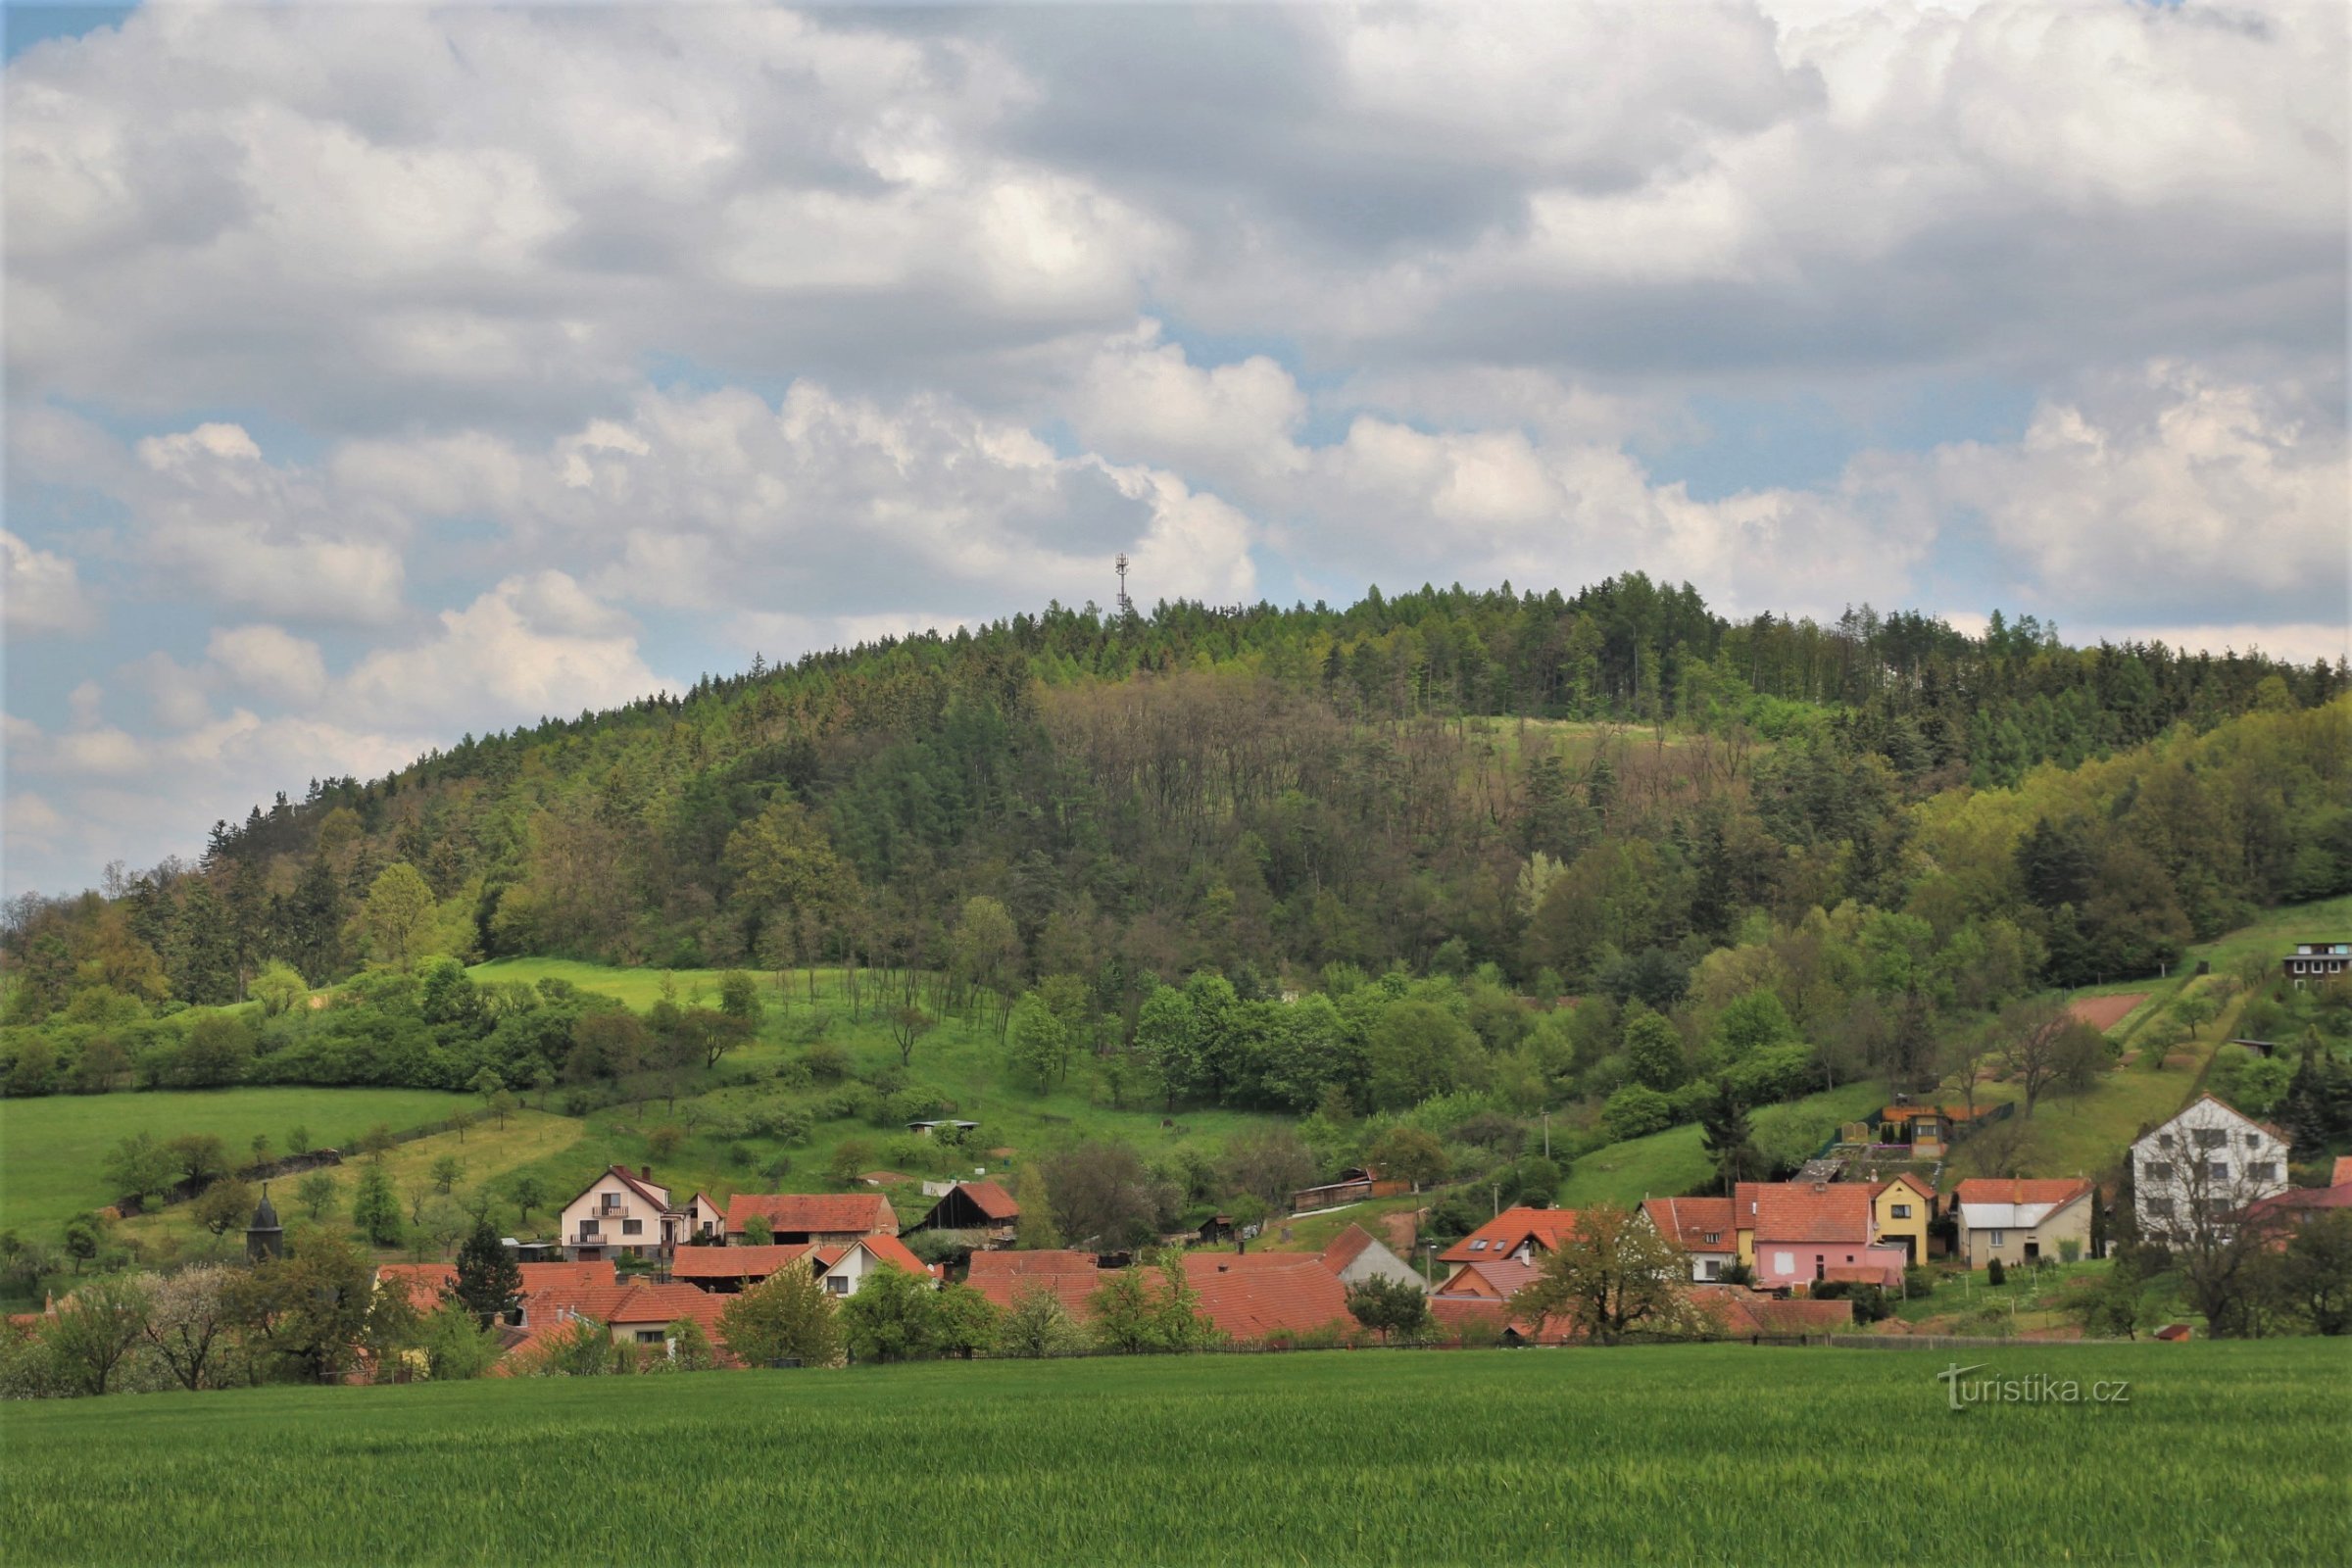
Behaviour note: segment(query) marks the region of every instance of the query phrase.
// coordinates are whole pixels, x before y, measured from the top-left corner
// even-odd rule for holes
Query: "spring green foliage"
[[[1086,1333],[1050,1287],[1032,1286],[1018,1292],[998,1323],[994,1350],[997,1355],[1015,1358],[1040,1359],[1080,1354],[1089,1347]]]
[[[828,1375],[755,1373],[632,1383],[627,1391],[560,1380],[154,1396],[137,1401],[16,1404],[0,1432],[10,1482],[0,1496],[0,1530],[15,1562],[494,1561],[505,1563],[841,1560],[843,1518],[858,1520],[858,1561],[939,1561],[941,1520],[955,1519],[956,1561],[1012,1568],[1072,1561],[1231,1562],[1241,1541],[1252,1559],[1318,1563],[1818,1560],[1823,1512],[1899,1494],[1903,1506],[1871,1512],[1872,1553],[1893,1562],[2053,1561],[2090,1542],[2108,1559],[2340,1562],[2352,1556],[2340,1479],[2352,1466],[2339,1410],[2344,1352],[2320,1341],[2180,1347],[2018,1347],[1998,1352],[2003,1376],[2132,1380],[2132,1404],[1948,1412],[1927,1356],[1697,1347],[1555,1353],[1344,1354],[913,1364]],[[559,1528],[514,1501],[543,1485],[548,1455],[569,1446],[626,1453],[648,1495],[698,1497],[690,1529],[664,1529],[625,1510],[585,1510]],[[1905,1422],[1903,1444],[1823,1443],[1821,1409],[1847,1402]],[[1020,1455],[1018,1486],[985,1465],[941,1462],[943,1430],[967,1453]],[[1168,1485],[1172,1465],[1185,1475],[1250,1477],[1204,1508],[1197,1489]],[[1576,1433],[1577,1464],[1530,1448],[1529,1433]],[[1414,1442],[1391,1443],[1399,1410],[1415,1412]],[[1593,1488],[1593,1475],[1629,1477],[1625,1491]]]
[[[1349,1287],[1346,1296],[1348,1312],[1362,1325],[1377,1332],[1384,1344],[1412,1340],[1430,1327],[1432,1320],[1425,1291],[1410,1283],[1376,1276]]]
[[[398,1245],[403,1235],[400,1205],[389,1177],[378,1164],[370,1162],[360,1166],[352,1200],[352,1218],[354,1223],[372,1244],[386,1247]]]
[[[845,1349],[839,1310],[811,1270],[788,1267],[731,1299],[721,1313],[719,1337],[742,1362],[759,1368],[780,1360],[797,1360],[805,1367],[829,1367],[841,1362]]]

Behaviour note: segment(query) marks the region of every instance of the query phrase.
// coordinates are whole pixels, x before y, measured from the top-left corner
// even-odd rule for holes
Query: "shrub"
[[[1903,1282],[1906,1295],[1913,1298],[1924,1298],[1934,1295],[1937,1281],[1936,1271],[1924,1265],[1914,1264],[1904,1269]]]
[[[1661,1131],[1672,1124],[1672,1106],[1666,1096],[1653,1089],[1638,1084],[1627,1084],[1611,1096],[1602,1108],[1602,1123],[1613,1141],[1621,1142]]]
[[[2006,1269],[2002,1260],[1996,1257],[1988,1261],[1986,1277],[1987,1285],[1991,1287],[2000,1287],[2006,1284]]]
[[[2080,1260],[2082,1253],[2082,1246],[2080,1241],[2070,1238],[2062,1240],[2058,1243],[2061,1261],[2071,1264]]]

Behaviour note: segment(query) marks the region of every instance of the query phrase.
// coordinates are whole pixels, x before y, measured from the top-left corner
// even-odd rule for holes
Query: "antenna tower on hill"
[[[1117,608],[1121,618],[1133,617],[1134,612],[1133,605],[1127,592],[1126,581],[1129,569],[1129,561],[1123,552],[1116,556],[1114,565],[1119,581]]]

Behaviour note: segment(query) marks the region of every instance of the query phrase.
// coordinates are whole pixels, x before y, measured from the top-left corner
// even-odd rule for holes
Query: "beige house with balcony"
[[[562,1209],[559,1236],[567,1261],[630,1257],[651,1259],[662,1257],[685,1238],[689,1215],[671,1207],[668,1190],[652,1183],[650,1168],[634,1173],[621,1164],[610,1167]]]

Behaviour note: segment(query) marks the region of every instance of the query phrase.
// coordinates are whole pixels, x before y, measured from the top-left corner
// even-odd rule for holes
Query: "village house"
[[[2281,972],[2299,991],[2309,984],[2317,987],[2342,975],[2352,966],[2352,942],[2340,941],[2299,942],[2292,953],[2281,959]]]
[[[1456,1264],[1433,1294],[1441,1299],[1470,1299],[1505,1302],[1541,1275],[1541,1264],[1528,1257],[1500,1256]]]
[[[771,1243],[845,1247],[868,1235],[898,1236],[900,1226],[888,1197],[876,1192],[843,1195],[735,1195],[727,1207],[724,1230],[730,1246],[743,1242],[746,1222],[757,1214],[768,1224]]]
[[[762,1282],[792,1263],[809,1263],[817,1250],[808,1243],[782,1245],[746,1245],[681,1248],[671,1259],[670,1276],[674,1281],[690,1284],[709,1293],[733,1294]]]
[[[2062,1258],[2069,1242],[2078,1256],[2088,1256],[2095,1189],[2087,1179],[1968,1179],[1957,1184],[1950,1200],[1958,1215],[1962,1251],[1970,1268],[1983,1268],[1996,1258],[2006,1266]]]
[[[1687,1198],[1644,1200],[1642,1211],[1656,1231],[1690,1259],[1690,1278],[1695,1282],[1715,1281],[1739,1258],[1738,1228],[1734,1221],[1734,1200],[1727,1198]]]
[[[1905,1171],[1888,1180],[1871,1185],[1874,1226],[1879,1244],[1903,1247],[1908,1264],[1924,1263],[1929,1253],[1929,1227],[1936,1211],[1936,1194],[1926,1180]]]
[[[1347,1288],[1383,1278],[1394,1283],[1407,1283],[1426,1293],[1428,1285],[1406,1261],[1360,1225],[1350,1224],[1323,1250],[1319,1259]]]
[[[1053,1296],[1075,1318],[1083,1322],[1089,1314],[1088,1299],[1101,1283],[1102,1271],[1093,1252],[1068,1250],[977,1252],[971,1256],[965,1283],[1002,1310],[1009,1309],[1018,1298],[1033,1291],[1043,1291]]]
[[[935,1289],[940,1285],[939,1270],[922,1262],[897,1237],[876,1234],[860,1237],[838,1250],[827,1248],[816,1249],[815,1257],[824,1267],[819,1279],[828,1294],[843,1298],[855,1296],[866,1278],[879,1268],[895,1268],[920,1279]]]
[[[994,1181],[959,1182],[943,1195],[914,1229],[980,1233],[990,1246],[1009,1246],[1016,1239],[1019,1206],[1012,1197]]]
[[[725,1208],[699,1190],[686,1206],[687,1240],[718,1245],[723,1243],[725,1232]]]
[[[2278,1129],[2252,1119],[2208,1093],[2132,1145],[2136,1216],[2143,1233],[2159,1239],[2179,1236],[2191,1227],[2239,1213],[2262,1200],[2280,1194],[2287,1188],[2287,1144]]]
[[[1489,1261],[1507,1257],[1529,1262],[1555,1250],[1561,1238],[1574,1234],[1576,1211],[1514,1205],[1440,1253],[1440,1261],[1454,1264]]]
[[[1897,1287],[1908,1256],[1902,1247],[1879,1242],[1871,1187],[1866,1184],[1805,1183],[1738,1183],[1733,1200],[1742,1260],[1750,1263],[1758,1289],[1790,1290],[1832,1281]]]
[[[682,1239],[689,1217],[671,1207],[668,1190],[653,1183],[650,1167],[633,1173],[624,1165],[612,1165],[561,1210],[559,1233],[567,1261],[589,1261],[619,1257],[650,1258],[664,1256]]]

